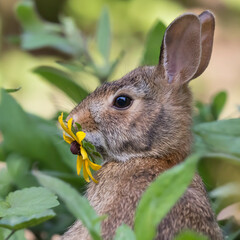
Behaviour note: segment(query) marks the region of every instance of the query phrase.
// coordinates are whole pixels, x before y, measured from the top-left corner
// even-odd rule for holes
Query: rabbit
[[[211,11],[205,11],[198,16],[191,13],[186,13],[173,21],[166,30],[161,47],[158,66],[141,66],[127,74],[119,80],[105,83],[97,89],[72,110],[67,119],[73,118],[73,122],[80,123],[86,135],[86,139],[94,144],[99,152],[103,155],[104,161],[102,168],[94,176],[99,180],[99,184],[89,183],[86,195],[91,205],[99,215],[109,216],[102,222],[101,233],[104,240],[113,239],[117,228],[124,223],[133,228],[135,211],[143,193],[149,185],[158,175],[184,160],[191,153],[192,137],[191,131],[192,117],[192,95],[187,83],[202,74],[208,65],[211,56],[215,24],[215,19]],[[215,240],[223,239],[222,233],[216,221],[200,176],[196,173],[192,182],[184,194],[157,227],[157,240],[171,240],[180,232],[185,229],[189,229],[205,235],[209,238]],[[87,229],[78,221],[62,236],[63,240],[91,239]]]

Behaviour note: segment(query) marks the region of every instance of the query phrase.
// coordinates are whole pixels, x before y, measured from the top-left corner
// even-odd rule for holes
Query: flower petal
[[[81,154],[83,158],[83,160],[87,159],[88,157],[86,150],[80,145],[80,148]]]
[[[69,131],[73,132],[72,131],[72,123],[73,119],[71,118],[70,118],[67,123],[67,124]]]
[[[89,160],[89,162],[88,162],[90,167],[95,171],[99,170],[99,168],[100,170],[102,166],[94,163]]]
[[[86,160],[83,160],[83,176],[85,180],[85,181],[90,182],[89,177],[87,172],[88,164]]]
[[[70,144],[74,141],[75,141],[73,138],[68,136],[64,133],[63,134],[63,138],[66,142]]]
[[[82,131],[78,131],[76,134],[77,140],[79,143],[80,144],[85,137],[86,135],[87,134]]]
[[[64,131],[68,134],[75,140],[77,140],[76,136],[72,133],[73,132],[68,129],[63,121],[63,112],[58,118],[58,120],[60,124]]]
[[[77,167],[76,165],[77,169],[77,173],[79,176],[83,162],[82,156],[78,155],[77,160]]]
[[[88,165],[90,162],[90,160],[88,159],[84,161],[86,161],[86,170],[91,179],[96,183],[98,183],[98,181],[97,180],[93,178],[91,171],[89,168],[89,165]]]

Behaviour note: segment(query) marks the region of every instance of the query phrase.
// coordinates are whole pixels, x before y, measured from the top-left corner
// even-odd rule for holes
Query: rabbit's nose
[[[93,117],[91,113],[88,109],[79,109],[78,111],[74,112],[75,113],[68,115],[73,118],[74,123],[79,123],[84,131],[93,132],[91,131],[97,130],[96,122],[95,122]]]

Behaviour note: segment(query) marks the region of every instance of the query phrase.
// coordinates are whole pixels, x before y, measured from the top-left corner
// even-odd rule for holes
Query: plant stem
[[[16,230],[12,230],[12,232],[7,236],[5,240],[9,240],[11,236],[15,233]]]

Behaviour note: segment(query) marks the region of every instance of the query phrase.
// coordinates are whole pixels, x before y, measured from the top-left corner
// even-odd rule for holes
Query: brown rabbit
[[[86,133],[86,139],[95,144],[103,156],[105,161],[101,170],[97,172],[95,177],[99,180],[99,184],[90,183],[87,192],[87,197],[93,207],[99,215],[108,215],[107,219],[102,222],[102,239],[113,239],[117,227],[124,223],[133,227],[135,211],[137,205],[143,193],[150,183],[161,173],[182,161],[189,155],[192,141],[191,128],[192,96],[187,84],[190,80],[197,77],[206,69],[211,55],[214,31],[214,17],[211,12],[205,11],[201,15],[185,14],[173,21],[166,31],[164,37],[158,66],[146,66],[137,68],[117,81],[103,84],[76,107],[72,111],[69,116],[76,122],[80,123]],[[223,239],[221,231],[216,222],[207,197],[201,178],[196,174],[191,184],[185,193],[159,225],[156,239],[163,240],[173,239],[182,229],[190,229],[196,231],[216,240]],[[62,239],[67,240],[91,239],[86,229],[82,225],[78,220],[64,235]]]

